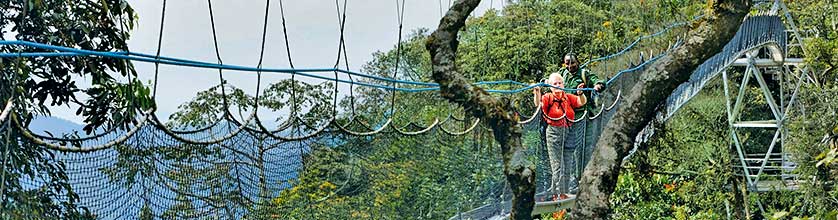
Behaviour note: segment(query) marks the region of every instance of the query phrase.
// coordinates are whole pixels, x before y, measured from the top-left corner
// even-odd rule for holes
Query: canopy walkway
[[[724,47],[722,51],[700,65],[691,75],[689,81],[681,85],[669,96],[653,122],[646,127],[637,138],[636,146],[651,139],[657,124],[664,123],[703,89],[710,81],[722,77],[731,139],[737,154],[733,156],[738,164],[733,167],[737,175],[744,177],[748,191],[763,192],[781,190],[797,190],[799,180],[791,172],[797,166],[791,159],[792,155],[782,149],[782,143],[787,134],[784,125],[792,109],[799,107],[795,101],[800,87],[803,83],[811,82],[802,58],[787,57],[792,46],[802,50],[802,40],[785,5],[780,1],[774,1],[771,10],[760,14],[748,16],[743,22],[735,35]],[[508,200],[486,205],[451,217],[450,220],[471,219],[503,219],[508,217],[511,206]],[[768,104],[768,109],[774,117],[762,120],[749,119],[743,120],[743,111],[756,111],[764,109],[757,106],[745,107],[746,90],[754,85],[748,83],[750,79],[756,79],[761,94]],[[564,209],[572,208],[575,203],[575,197],[554,201],[544,201],[549,199],[542,192],[537,197],[533,215],[555,212]],[[773,130],[773,136],[770,143],[754,143],[746,146],[739,133],[745,129],[766,129]],[[739,82],[738,95],[734,96],[730,91],[733,78],[726,71],[745,66],[744,75]],[[594,143],[580,143],[576,149],[591,148],[596,144]],[[595,123],[607,123],[609,117],[603,120]],[[779,88],[769,86],[769,83],[779,85]],[[594,121],[589,118],[581,123]],[[780,16],[786,15],[786,23]],[[600,135],[599,129],[594,135]],[[631,153],[624,161],[635,153]]]

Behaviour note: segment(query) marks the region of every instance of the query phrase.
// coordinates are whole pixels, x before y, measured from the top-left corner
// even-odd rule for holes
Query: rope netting
[[[163,28],[161,24],[157,53],[153,55],[133,52],[94,51],[23,41],[0,41],[0,46],[16,48],[18,53],[0,53],[0,57],[17,59],[71,57],[108,58],[155,63],[153,96],[157,96],[158,64],[217,69],[219,83],[208,91],[221,100],[193,100],[197,106],[209,106],[206,115],[211,119],[197,122],[184,119],[165,122],[159,119],[154,108],[139,113],[135,123],[126,128],[98,130],[89,135],[39,133],[30,129],[10,100],[0,115],[0,134],[8,152],[12,142],[28,142],[35,150],[54,155],[50,161],[62,165],[73,194],[52,195],[57,201],[73,201],[100,219],[133,219],[149,217],[171,219],[202,219],[281,218],[292,210],[327,204],[346,195],[352,195],[359,185],[385,174],[360,168],[389,158],[379,158],[369,146],[387,145],[406,149],[424,159],[441,158],[437,171],[459,192],[455,195],[438,195],[440,201],[427,201],[426,212],[461,213],[471,209],[470,216],[489,216],[506,213],[511,195],[501,173],[501,159],[488,128],[478,119],[466,116],[463,109],[449,104],[437,94],[438,83],[401,80],[398,75],[405,1],[397,2],[399,37],[395,67],[392,77],[350,71],[343,32],[346,19],[346,1],[335,1],[341,33],[335,65],[331,68],[313,69],[295,68],[289,54],[289,69],[263,68],[262,63],[271,2],[267,0],[259,63],[256,67],[224,64],[219,51],[211,0],[208,4],[217,61],[213,63],[160,56]],[[550,174],[543,135],[544,123],[540,106],[522,104],[517,106],[525,132],[525,142],[538,162],[537,192],[548,192],[551,175],[568,175],[573,183],[577,181],[605,124],[609,121],[620,103],[620,93],[631,86],[638,72],[681,43],[680,37],[689,21],[673,23],[654,33],[639,38],[615,54],[589,60],[582,66],[608,77],[605,92],[595,95],[598,104],[596,112],[585,112],[572,119],[562,117],[549,120],[566,120],[572,126],[558,130],[576,161],[572,173]],[[302,198],[289,198],[289,191],[304,182],[306,169],[323,169],[306,165],[329,159],[338,170],[322,170],[326,192],[316,192]],[[540,87],[551,86],[543,83],[531,84],[510,80],[474,82],[489,92],[508,97]],[[252,98],[223,79],[225,70],[249,71],[258,73],[256,94]],[[49,181],[42,175],[19,178],[23,188],[39,188]],[[290,74],[291,78],[261,88],[264,73]],[[279,0],[286,51],[290,53],[283,5]],[[426,144],[463,145],[450,147],[455,151],[421,148]],[[477,175],[473,170],[495,167],[482,178],[457,178]],[[426,108],[400,104],[411,100],[426,102]],[[317,79],[325,83],[313,85],[294,77]],[[338,85],[350,85],[349,94],[339,94]],[[265,118],[265,111],[282,113],[280,117]],[[533,97],[523,96],[517,103],[527,103]],[[165,20],[165,0],[160,24]],[[379,103],[372,107],[357,102]]]

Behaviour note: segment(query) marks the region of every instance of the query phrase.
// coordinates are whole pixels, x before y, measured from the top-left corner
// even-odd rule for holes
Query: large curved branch
[[[734,35],[750,8],[750,0],[708,0],[708,15],[697,22],[689,33],[685,43],[660,59],[642,73],[640,81],[636,83],[626,95],[624,104],[619,107],[613,119],[605,128],[599,139],[590,164],[586,167],[580,183],[580,193],[577,199],[577,208],[572,214],[577,219],[606,219],[610,215],[609,198],[614,191],[621,166],[621,160],[634,145],[635,138],[642,129],[654,118],[657,107],[662,105],[675,88],[688,80],[691,72],[704,61],[720,51]]]
[[[488,124],[492,129],[495,140],[500,144],[504,167],[504,173],[513,193],[513,206],[510,219],[531,219],[531,213],[534,205],[535,181],[534,165],[526,159],[526,150],[522,145],[521,139],[522,133],[521,128],[518,124],[518,118],[509,102],[493,97],[483,90],[473,86],[459,72],[456,65],[456,55],[458,44],[457,36],[459,31],[465,24],[466,19],[479,3],[481,0],[458,0],[454,4],[440,21],[438,28],[431,34],[426,43],[426,48],[430,51],[432,66],[432,77],[440,86],[441,95],[450,101],[460,105],[473,116]]]

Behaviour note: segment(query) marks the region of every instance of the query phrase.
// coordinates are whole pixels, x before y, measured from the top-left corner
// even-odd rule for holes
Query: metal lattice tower
[[[802,58],[790,57],[791,54],[799,54],[803,52],[802,39],[785,5],[779,0],[769,2],[757,0],[756,5],[770,5],[770,9],[755,15],[749,16],[743,23],[734,38],[723,48],[722,52],[707,60],[694,71],[690,80],[677,88],[668,99],[665,106],[654,123],[663,123],[703,89],[706,84],[717,77],[721,76],[725,92],[727,115],[731,141],[733,146],[736,172],[744,178],[749,191],[769,191],[779,189],[796,189],[796,184],[782,181],[795,178],[790,174],[796,165],[789,160],[791,156],[784,152],[782,145],[788,132],[784,124],[793,108],[797,106],[796,99],[798,91],[803,83],[812,82]],[[644,141],[653,131],[651,124],[637,140]],[[757,106],[745,104],[754,100],[764,101],[764,105]],[[737,85],[738,90],[734,93],[732,84]],[[767,183],[766,179],[781,180]],[[770,114],[761,115],[763,110]],[[744,74],[728,74],[741,72]],[[742,136],[747,133],[752,135]]]
[[[758,192],[778,190],[797,190],[796,176],[790,173],[797,165],[790,161],[791,157],[784,149],[783,145],[788,133],[785,123],[796,104],[796,98],[801,85],[811,80],[807,74],[808,70],[804,64],[802,58],[789,57],[791,50],[798,49],[803,50],[801,37],[787,8],[782,1],[777,0],[772,3],[770,14],[776,14],[781,13],[786,18],[785,22],[786,27],[785,36],[788,43],[783,47],[771,44],[748,51],[734,62],[732,66],[740,68],[744,67],[744,75],[736,78],[730,75],[726,71],[722,71],[727,107],[727,111],[731,140],[737,153],[738,162],[733,167],[746,181],[748,190]],[[772,116],[767,118],[751,118],[743,117],[747,97],[755,94],[747,94],[748,88],[758,88],[761,94],[756,94],[761,96],[765,101]],[[769,145],[757,146],[762,143],[749,142],[742,138],[742,134],[749,131],[761,130],[764,132],[751,132],[763,134],[769,133],[771,137]],[[739,80],[739,89],[734,101],[730,83],[734,80]],[[757,87],[748,83],[752,78],[757,81]]]

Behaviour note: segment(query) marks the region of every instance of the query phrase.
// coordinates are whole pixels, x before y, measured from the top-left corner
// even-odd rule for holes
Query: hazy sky
[[[339,35],[338,14],[334,0],[284,0],[283,4],[292,58],[296,68],[332,67],[336,60]],[[370,59],[373,52],[387,50],[394,46],[398,39],[397,0],[348,0],[345,34],[350,69],[357,70]],[[266,0],[216,0],[212,2],[221,55],[224,63],[255,67],[258,62]],[[206,0],[169,0],[167,4],[161,55],[211,62],[216,62],[207,4]],[[192,99],[196,93],[218,84],[217,70],[160,65],[157,101],[159,107],[158,115],[164,118],[176,111],[178,105]],[[129,47],[132,51],[152,54],[156,52],[162,5],[162,0],[128,0],[139,16],[139,23],[132,32]],[[414,29],[424,27],[433,30],[441,16],[440,8],[447,10],[449,0],[405,0],[403,38]],[[271,0],[265,54],[263,66],[267,68],[284,68],[289,67],[285,46],[278,0]],[[238,87],[253,95],[256,82],[256,74],[251,72],[225,71],[225,78]],[[154,64],[134,62],[141,78],[148,82],[154,77]],[[53,115],[80,123],[80,118],[74,115],[75,108],[53,107]],[[490,8],[499,8],[503,6],[502,0],[484,0],[477,9],[478,15]],[[262,87],[290,76],[282,74],[263,74]]]

